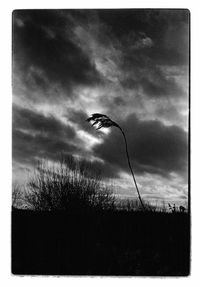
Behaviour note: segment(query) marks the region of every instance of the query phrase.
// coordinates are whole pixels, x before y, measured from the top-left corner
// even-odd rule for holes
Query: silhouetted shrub
[[[12,189],[12,209],[21,208],[23,205],[24,207],[24,193],[22,187],[21,187],[17,184],[15,184]]]
[[[111,191],[102,183],[99,171],[93,168],[92,163],[83,160],[79,160],[72,156],[68,156],[60,161],[57,165],[51,166],[44,162],[39,164],[35,171],[34,175],[28,183],[26,189],[25,196],[25,200],[31,210],[32,209],[39,211],[45,210],[46,211],[63,210],[72,211],[70,210],[107,209],[114,208],[114,197]]]

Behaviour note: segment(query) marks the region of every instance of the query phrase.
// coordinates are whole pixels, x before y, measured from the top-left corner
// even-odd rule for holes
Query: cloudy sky
[[[114,128],[104,131],[96,131],[85,120],[93,113],[102,113],[107,115],[119,124],[126,132],[131,160],[141,194],[144,199],[154,202],[171,202],[186,204],[188,189],[188,157],[189,49],[189,15],[187,10],[22,10],[13,12],[13,182],[23,183],[39,159],[46,159],[52,162],[57,161],[61,152],[76,155],[91,160],[102,169],[103,180],[114,185],[116,195],[124,197],[137,197],[127,163],[123,139],[118,129]]]

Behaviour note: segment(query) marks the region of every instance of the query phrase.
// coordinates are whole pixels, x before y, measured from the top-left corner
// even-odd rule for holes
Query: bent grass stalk
[[[97,113],[95,113],[85,121],[92,122],[92,126],[97,126],[96,130],[98,130],[102,128],[108,128],[113,126],[118,128],[121,132],[123,136],[125,144],[126,152],[127,159],[129,168],[135,185],[139,200],[143,209],[145,210],[146,209],[141,197],[137,184],[135,176],[130,162],[130,157],[129,157],[127,140],[125,134],[123,130],[117,123],[113,121],[107,116],[103,114]]]

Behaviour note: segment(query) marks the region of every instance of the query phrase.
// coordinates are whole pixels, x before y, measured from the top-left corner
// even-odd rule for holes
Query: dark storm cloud
[[[188,33],[189,15],[189,11],[185,9],[121,9],[119,10],[99,10],[98,14],[100,18],[110,29],[112,33],[119,41],[122,45],[127,43],[128,35],[138,32],[138,33],[147,35],[156,44],[142,52],[153,58],[158,64],[182,64],[188,61]],[[129,40],[129,48],[130,46],[130,38]],[[133,40],[135,41],[135,36]]]
[[[97,131],[93,128],[91,128],[91,125],[86,121],[88,117],[88,116],[84,111],[80,110],[76,111],[72,110],[70,111],[69,109],[69,113],[67,117],[67,118],[74,123],[77,124],[80,129],[85,131],[90,134],[97,137],[98,135]],[[95,161],[93,161],[92,165],[94,169],[98,171],[100,175],[104,178],[111,178],[115,177],[118,171],[118,168],[111,165],[108,165],[107,162]]]
[[[45,136],[57,139],[61,138],[62,139],[66,140],[70,140],[74,139],[76,134],[73,128],[64,124],[63,123],[52,116],[45,116],[41,114],[34,111],[28,110],[30,109],[21,108],[16,105],[13,105],[13,128],[24,129],[29,131],[30,132],[34,132],[43,134]]]
[[[58,160],[60,153],[75,154],[88,159],[98,157],[102,162],[94,161],[94,168],[99,168],[104,178],[113,178],[118,176],[119,171],[128,171],[123,138],[119,131],[113,128],[110,134],[106,135],[94,130],[86,121],[89,112],[99,112],[115,115],[116,119],[126,132],[131,159],[135,171],[139,174],[146,172],[168,176],[171,171],[183,175],[187,168],[187,133],[174,124],[181,125],[185,113],[184,103],[187,85],[184,81],[188,65],[188,38],[189,16],[187,10],[140,10],[123,9],[119,10],[31,10],[15,11],[13,15],[13,87],[16,103],[28,106],[30,102],[33,106],[33,111],[13,106],[13,161],[27,165],[33,165],[37,158],[42,158]],[[101,137],[105,139],[104,143],[94,146],[90,151],[90,137],[84,131],[96,137]],[[36,110],[40,106],[41,111],[48,111],[56,116],[46,116],[34,111],[34,104]],[[141,119],[158,119],[172,125],[168,127],[158,121],[142,121]],[[63,123],[59,118],[62,114],[74,128]],[[138,114],[127,117],[123,118],[133,112]],[[56,101],[56,105],[52,105],[51,98]],[[69,102],[65,99],[70,96]]]
[[[141,63],[140,67],[134,67],[134,72],[130,70],[126,77],[121,81],[121,85],[122,84],[124,88],[131,89],[142,90],[145,94],[146,95],[153,98],[160,97],[180,97],[184,95],[184,91],[183,90],[176,82],[173,78],[170,78],[165,75],[163,71],[162,71],[157,67],[152,68],[152,65],[145,64],[143,69]],[[125,65],[126,69],[130,65],[130,61]]]
[[[168,77],[165,73],[164,66],[181,66],[188,65],[189,57],[189,14],[188,10],[161,10],[157,9],[133,10],[114,10],[98,11],[99,18],[107,25],[107,30],[113,40],[114,46],[121,52],[120,56],[119,67],[122,73],[120,80],[121,85],[126,89],[142,90],[147,96],[154,97],[180,97],[184,94],[183,90],[177,83],[173,77]],[[160,67],[162,65],[162,71]]]
[[[133,163],[134,168],[137,173],[149,172],[150,173],[157,173],[167,177],[170,172],[182,173],[186,172],[187,164],[187,134],[183,130],[176,126],[166,126],[158,121],[139,121],[135,115],[130,115],[125,121],[120,123],[124,130],[127,136],[131,160]],[[113,128],[112,132],[106,139],[104,143],[94,147],[94,153],[101,158],[102,158],[109,164],[120,170],[124,170],[127,171],[127,164],[125,156],[125,149],[122,136],[119,131]]]
[[[13,160],[24,164],[35,165],[40,158],[50,159],[56,161],[60,159],[63,154],[73,154],[77,153],[82,154],[83,152],[82,148],[76,145],[76,133],[74,129],[69,126],[67,126],[52,116],[45,116],[39,113],[14,105],[13,106]],[[102,162],[94,161],[91,164],[93,169],[97,171],[104,178],[114,177],[116,170],[107,165]],[[80,128],[84,129],[89,132],[93,131],[86,121],[87,115],[81,111],[72,113],[71,119],[74,123],[78,124]]]
[[[57,161],[61,159],[65,155],[73,155],[78,153],[81,154],[82,150],[78,147],[63,139],[56,136],[44,136],[44,134],[35,134],[37,135],[30,134],[16,128],[13,128],[12,138],[13,138],[12,154],[14,163],[15,162],[35,167],[39,159],[43,159]],[[93,161],[88,161],[89,164],[94,172],[95,172],[101,177],[106,179],[114,177],[117,172],[117,169],[112,167],[112,166],[102,162],[95,160]],[[86,153],[83,154],[86,155]]]
[[[181,87],[178,86],[174,80],[175,79],[168,79],[164,76],[162,72],[160,70],[160,73],[154,73],[154,75],[150,81],[148,78],[141,79],[141,86],[143,90],[148,96],[152,97],[156,97],[161,96],[161,97],[170,96],[179,96],[179,97],[183,95],[184,93]]]
[[[13,159],[22,162],[28,162],[35,161],[34,158],[37,157],[44,157],[54,159],[58,156],[58,153],[65,152],[74,152],[79,149],[74,145],[76,134],[74,130],[70,127],[65,125],[61,122],[53,117],[52,116],[46,117],[36,112],[26,109],[21,108],[15,105],[13,107]]]
[[[87,120],[88,116],[83,110],[76,110],[76,111],[72,109],[70,110],[69,108],[67,118],[68,119],[74,123],[78,125],[79,129],[86,131],[86,132],[95,136],[97,136],[98,135],[95,129],[92,129],[91,127],[86,120]]]
[[[13,160],[22,163],[33,165],[37,163],[38,159],[45,158],[45,159],[58,160],[61,153],[72,153],[78,150],[75,146],[71,145],[63,140],[44,136],[39,134],[37,135],[32,135],[16,129],[13,129],[13,145],[12,150],[13,156]]]
[[[75,29],[82,27],[86,32],[90,33],[90,26],[94,25],[96,33],[88,40],[88,47],[90,47],[90,42],[96,36],[100,44],[109,49],[112,48],[120,53],[118,60],[118,67],[115,68],[122,72],[119,81],[125,89],[141,89],[148,95],[152,97],[165,96],[170,94],[171,96],[182,95],[182,90],[173,79],[169,78],[159,69],[158,65],[183,65],[188,63],[188,26],[189,16],[187,10],[154,10],[150,9],[142,10],[121,9],[119,10],[37,10],[15,11],[13,15],[13,43],[14,67],[18,73],[22,76],[24,84],[28,87],[37,91],[39,88],[44,92],[54,85],[58,84],[67,91],[67,96],[74,95],[70,88],[70,94],[68,88],[78,85],[92,86],[92,84],[109,82],[109,79],[99,74],[92,58],[92,54],[89,49],[85,51],[82,44],[74,33]],[[59,97],[59,93],[55,88],[54,97]]]
[[[15,68],[22,73],[23,80],[29,88],[40,88],[44,90],[48,87],[48,83],[53,84],[59,84],[64,88],[70,88],[70,86],[74,84],[91,85],[99,81],[99,75],[89,57],[83,52],[81,48],[72,41],[71,36],[71,32],[73,24],[70,20],[70,11],[66,12],[64,16],[63,11],[55,10],[21,10],[13,12],[13,45],[14,67]]]

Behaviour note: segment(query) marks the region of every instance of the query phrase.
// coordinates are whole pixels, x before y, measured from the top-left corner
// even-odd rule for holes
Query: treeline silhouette
[[[18,188],[15,192],[12,214],[12,273],[17,274],[80,275],[130,275],[139,276],[143,275],[156,276],[185,276],[189,274],[190,256],[190,218],[188,213],[180,213],[153,212],[151,208],[149,212],[139,208],[136,212],[133,208],[125,209],[117,208],[114,195],[102,182],[99,170],[91,163],[79,160],[73,157],[68,157],[61,160],[61,162],[53,167],[46,164],[40,164],[32,177],[23,191],[24,210],[17,208],[17,197],[20,193]]]

